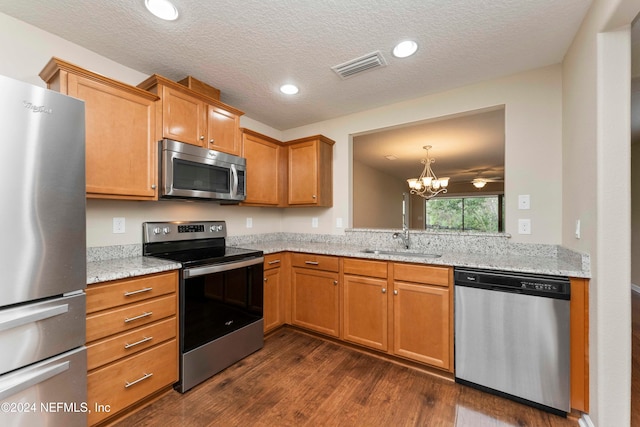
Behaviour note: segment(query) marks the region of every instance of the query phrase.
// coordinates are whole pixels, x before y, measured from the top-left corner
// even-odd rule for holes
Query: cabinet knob
[[[199,136],[201,137],[198,139],[203,140],[206,138],[204,136]]]
[[[209,143],[213,144],[215,141],[214,139],[210,139]]]
[[[156,189],[156,185],[154,184],[152,184],[151,187],[151,189]]]
[[[265,277],[263,280],[265,283],[268,281],[268,278]]]
[[[386,288],[382,288],[382,292],[383,294],[386,293]]]
[[[333,285],[338,285],[338,281],[336,280],[335,279],[333,283],[335,284]]]
[[[316,195],[312,195],[312,198],[315,199],[316,199]]]
[[[394,295],[398,295],[398,291],[396,290],[393,291]]]

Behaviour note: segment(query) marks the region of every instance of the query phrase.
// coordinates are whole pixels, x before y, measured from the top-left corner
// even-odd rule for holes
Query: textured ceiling
[[[173,0],[181,14],[178,20],[171,22],[160,21],[145,10],[143,0],[90,1],[86,0],[0,0],[0,11],[52,33],[143,73],[156,73],[175,80],[191,75],[220,89],[222,101],[244,111],[247,116],[278,129],[283,130],[530,69],[561,62],[592,0],[242,0]],[[330,67],[380,49],[387,62],[387,66],[342,81]],[[420,46],[416,55],[406,59],[393,58],[390,52],[396,43],[407,38],[416,40]],[[287,82],[299,85],[300,93],[291,98],[277,92],[280,85]]]

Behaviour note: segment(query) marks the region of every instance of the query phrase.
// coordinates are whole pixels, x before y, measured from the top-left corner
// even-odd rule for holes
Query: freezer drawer
[[[0,311],[0,345],[2,349],[0,353],[0,375],[13,370],[36,362],[77,347],[84,345],[86,324],[85,319],[85,308],[86,300],[84,292],[71,296],[61,297],[34,303],[25,304],[6,309]]]
[[[82,347],[1,376],[0,377],[0,423],[3,427],[36,426],[49,427],[66,426],[71,427],[87,425],[87,414],[90,409],[87,404],[86,349]]]

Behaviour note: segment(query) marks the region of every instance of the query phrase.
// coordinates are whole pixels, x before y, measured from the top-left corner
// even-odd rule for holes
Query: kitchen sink
[[[434,258],[438,258],[442,256],[439,254],[428,253],[420,252],[414,252],[402,250],[386,250],[370,249],[366,249],[361,252],[366,253],[384,255],[404,256],[409,257]]]

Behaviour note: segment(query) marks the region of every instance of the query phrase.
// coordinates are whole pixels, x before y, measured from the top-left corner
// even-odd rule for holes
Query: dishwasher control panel
[[[455,286],[464,286],[516,293],[523,293],[561,299],[570,299],[570,282],[568,277],[531,274],[514,272],[475,269],[455,268]]]

